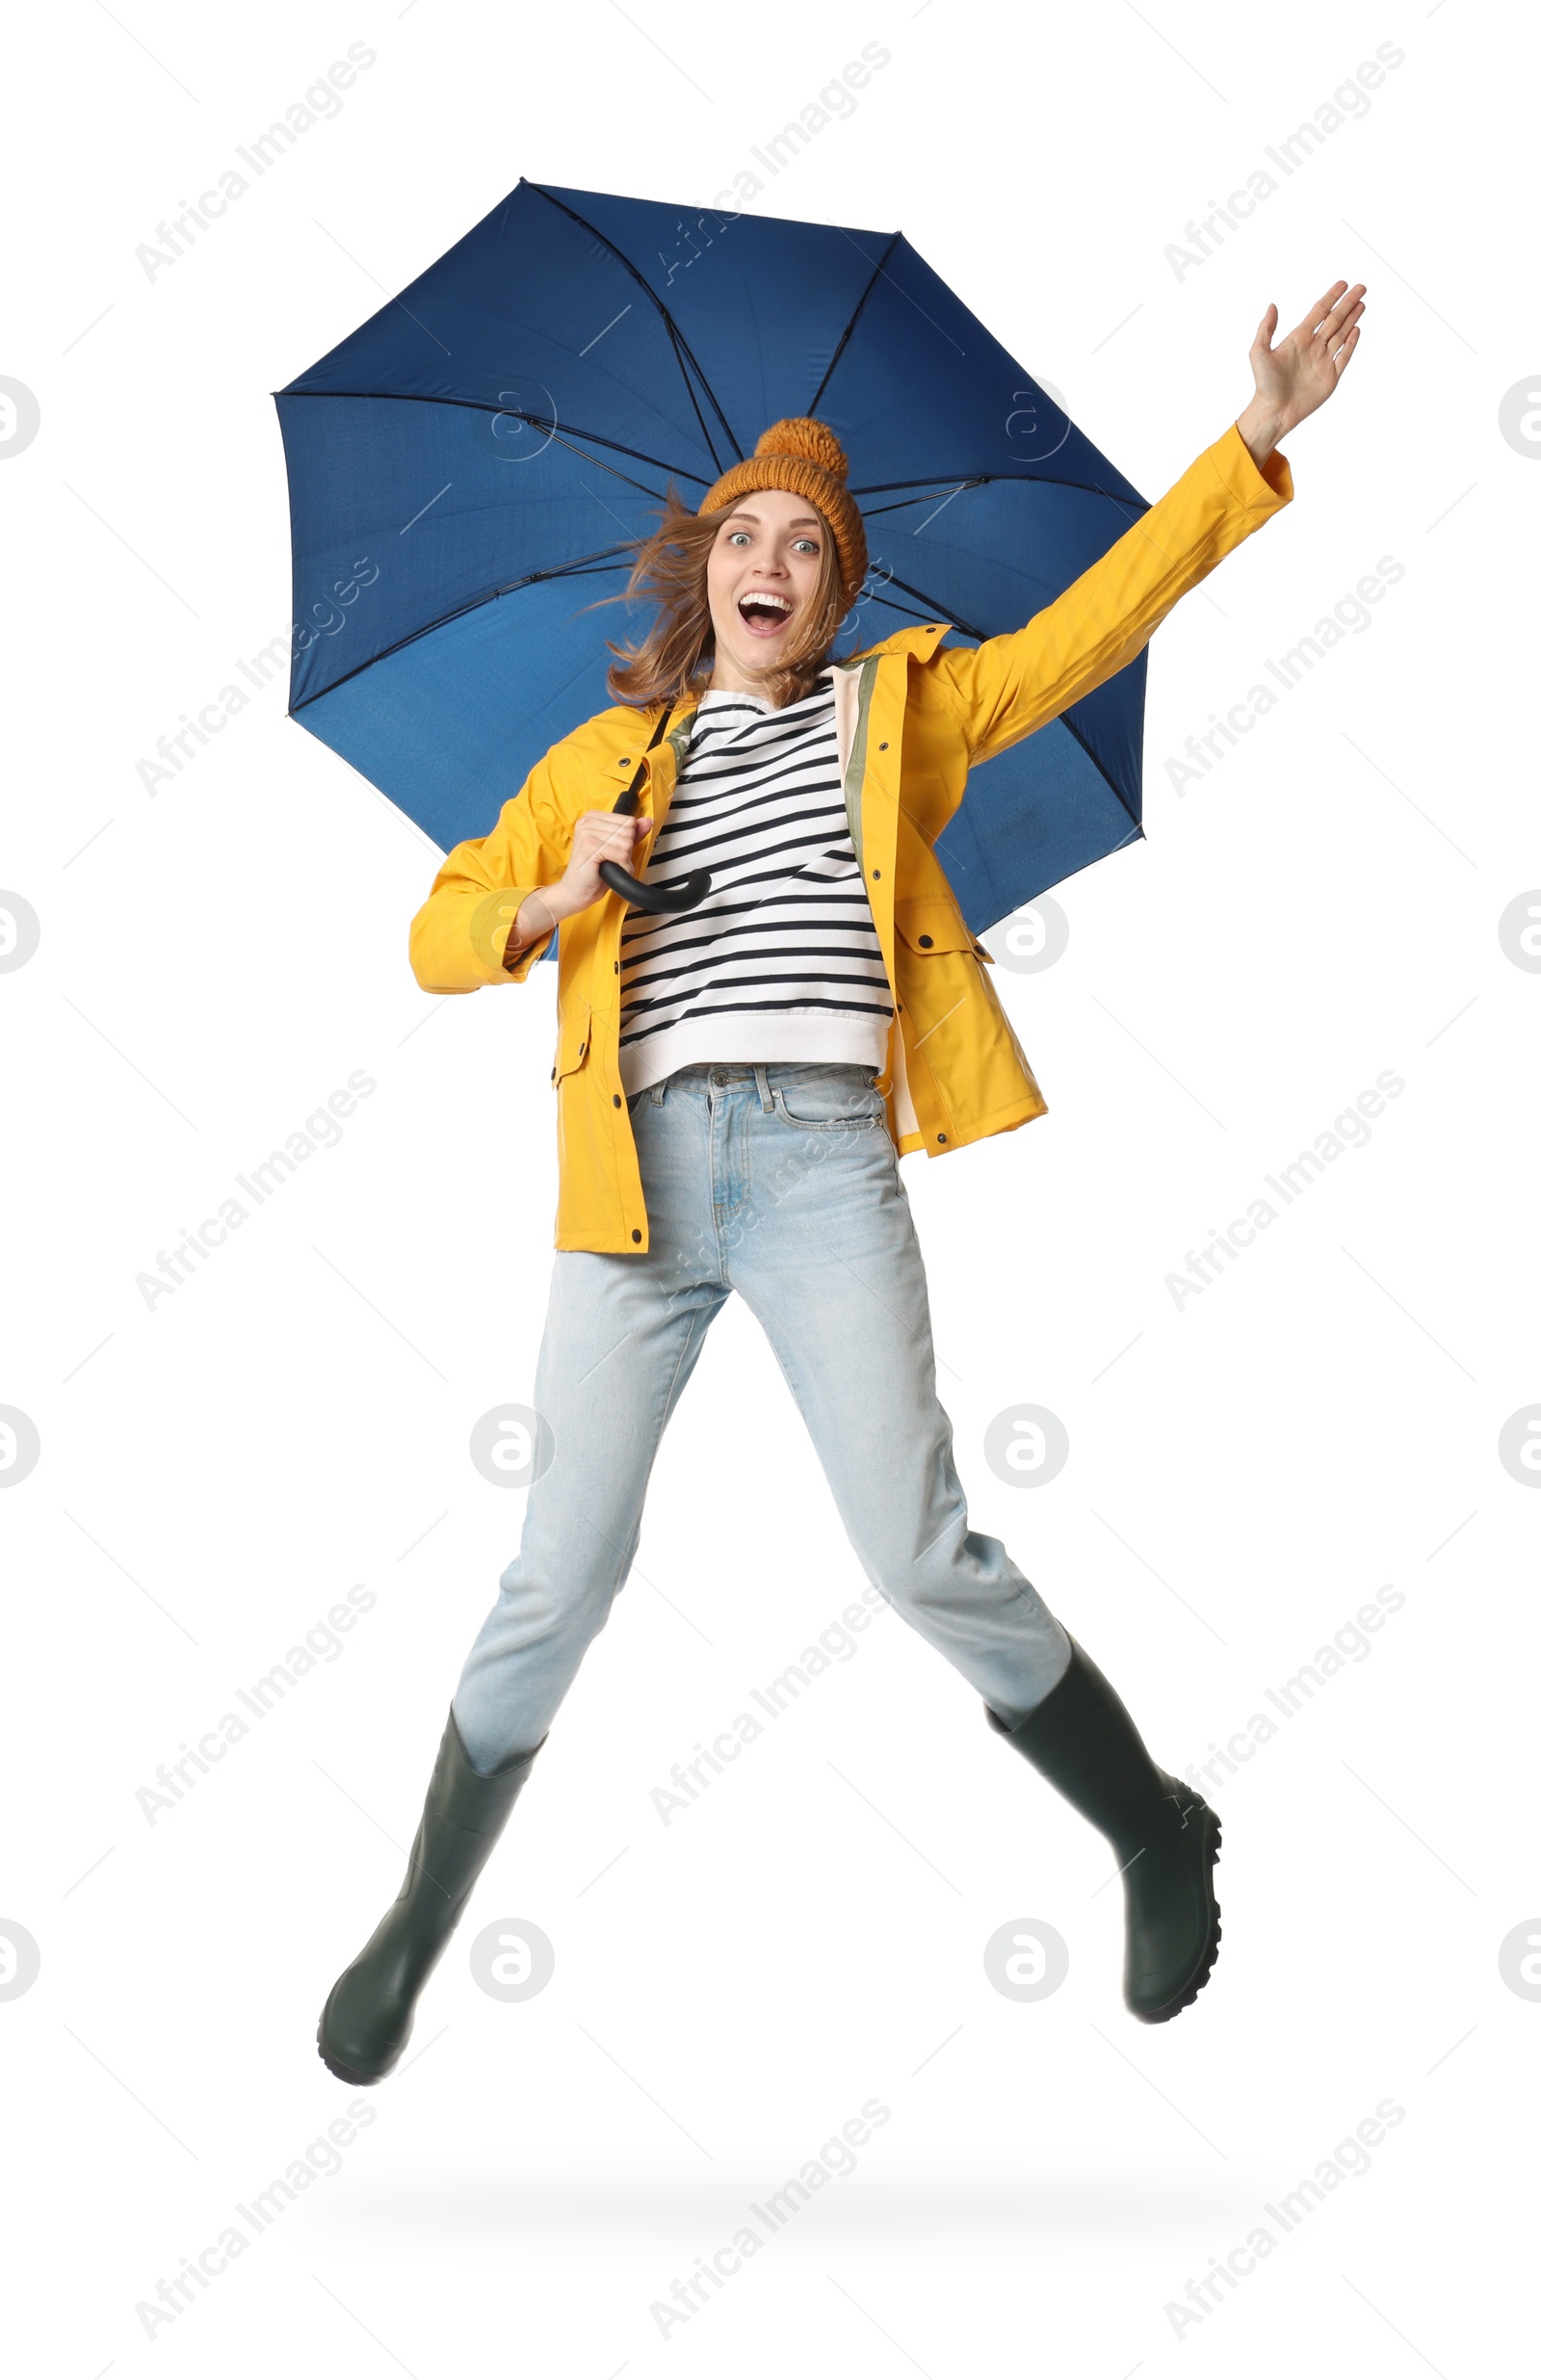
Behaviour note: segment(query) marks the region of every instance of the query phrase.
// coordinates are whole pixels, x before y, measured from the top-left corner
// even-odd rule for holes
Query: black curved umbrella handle
[[[701,869],[671,884],[647,884],[613,861],[603,861],[597,870],[601,880],[634,906],[657,915],[685,912],[699,904],[711,887],[711,873]],[[640,789],[644,772],[644,764],[640,764],[631,785],[613,804],[613,814],[635,815],[639,806]],[[673,710],[669,704],[662,713],[646,750],[651,751],[661,739]]]
[[[617,862],[601,862],[598,873],[601,878],[610,888],[624,897],[631,905],[654,914],[667,914],[687,911],[699,904],[710,889],[711,876],[708,871],[695,871],[685,878],[666,886],[647,884],[627,872]]]

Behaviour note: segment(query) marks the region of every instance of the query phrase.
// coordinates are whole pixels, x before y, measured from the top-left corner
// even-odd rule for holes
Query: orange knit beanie
[[[699,507],[700,515],[720,510],[754,490],[778,488],[799,495],[816,507],[828,523],[839,557],[842,609],[852,604],[866,575],[868,551],[861,512],[847,487],[848,458],[829,427],[811,416],[780,420],[765,431],[758,440],[752,457],[731,466],[711,488]]]

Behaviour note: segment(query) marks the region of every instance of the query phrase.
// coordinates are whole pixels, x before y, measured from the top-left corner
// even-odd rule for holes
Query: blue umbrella
[[[608,704],[604,641],[640,624],[626,609],[586,608],[624,586],[636,542],[655,526],[667,481],[695,502],[773,419],[814,414],[845,444],[872,555],[867,583],[835,650],[842,657],[913,622],[951,621],[950,641],[969,643],[1020,627],[1081,575],[1148,506],[900,235],[709,212],[525,182],[401,294],[276,396],[290,483],[295,621],[289,713],[369,779],[444,849],[485,832],[548,746]],[[1058,719],[979,769],[936,850],[974,933],[1139,834],[1144,654]]]

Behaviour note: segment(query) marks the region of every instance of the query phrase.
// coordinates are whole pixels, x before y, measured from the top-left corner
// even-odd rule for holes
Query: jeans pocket
[[[812,1066],[798,1072],[793,1081],[775,1084],[773,1090],[776,1115],[797,1130],[875,1129],[884,1122],[884,1099],[865,1070],[852,1065]]]

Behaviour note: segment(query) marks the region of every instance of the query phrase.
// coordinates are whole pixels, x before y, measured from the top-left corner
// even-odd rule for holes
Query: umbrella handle
[[[654,914],[672,914],[687,911],[698,905],[711,887],[711,872],[698,869],[677,882],[650,886],[613,861],[601,862],[597,873],[604,883],[626,900],[630,905]],[[613,804],[613,814],[635,815],[639,806],[639,793],[645,768],[640,763],[631,784]],[[673,708],[670,703],[662,713],[647,748],[649,752],[661,739]]]
[[[666,885],[649,885],[625,871],[617,862],[601,862],[598,873],[604,882],[635,907],[656,914],[668,914],[686,911],[698,905],[710,889],[712,879],[709,871],[698,870],[677,882]]]

